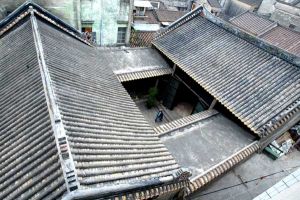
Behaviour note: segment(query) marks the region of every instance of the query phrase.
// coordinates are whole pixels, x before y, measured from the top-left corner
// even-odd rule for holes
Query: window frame
[[[128,27],[118,27],[117,36],[117,44],[125,44],[126,42],[127,28]],[[123,31],[120,30],[122,29]]]

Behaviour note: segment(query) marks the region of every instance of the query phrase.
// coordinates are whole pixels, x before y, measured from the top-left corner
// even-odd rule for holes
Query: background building
[[[299,17],[300,9],[300,2],[299,0],[287,1],[265,0],[264,0],[261,5],[258,11],[259,14],[268,16],[272,20],[278,23],[283,26],[291,28],[297,31],[300,31],[300,15]]]
[[[66,22],[82,32],[91,32],[93,39],[98,45],[105,46],[125,45],[129,43],[131,17],[131,9],[133,2],[132,0],[116,0],[112,1],[108,0],[33,0],[37,3]],[[14,1],[6,0],[0,0],[0,19],[2,19],[23,3],[26,1],[24,0],[18,0]]]

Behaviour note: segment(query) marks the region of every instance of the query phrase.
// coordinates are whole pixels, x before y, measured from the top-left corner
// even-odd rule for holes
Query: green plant
[[[152,87],[151,89],[150,87],[148,94],[149,92],[147,102],[146,104],[148,109],[152,108],[152,107],[156,106],[156,98],[158,94],[158,89],[156,87]]]

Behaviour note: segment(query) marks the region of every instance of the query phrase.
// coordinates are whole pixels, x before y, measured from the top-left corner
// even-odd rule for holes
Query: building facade
[[[299,17],[300,9],[300,1],[297,0],[293,1],[284,1],[268,0],[264,0],[261,5],[258,11],[259,14],[268,16],[272,20],[276,22],[285,27],[287,27],[293,29],[297,31],[300,31],[300,15]]]
[[[132,8],[133,0],[116,0],[112,1],[106,0],[45,0],[33,0],[37,3],[75,28],[83,32],[90,32],[92,39],[97,45],[104,46],[108,46],[125,45],[129,43],[130,29]],[[26,1],[24,0],[18,0],[14,1],[6,0],[0,0],[0,19],[2,19],[23,3]]]

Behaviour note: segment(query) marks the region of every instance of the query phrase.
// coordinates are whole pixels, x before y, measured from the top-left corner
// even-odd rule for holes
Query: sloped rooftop
[[[283,127],[287,128],[292,126],[300,120],[299,104],[300,102],[300,67],[284,60],[274,55],[278,50],[261,43],[245,33],[237,31],[227,23],[210,15],[206,12],[207,18],[200,16],[201,9],[193,11],[189,16],[172,26],[164,32],[153,42],[154,46],[163,53],[214,97],[237,117],[255,133],[262,137],[266,137],[276,131],[280,131]],[[265,50],[272,49],[272,54]],[[257,45],[265,45],[264,49]]]
[[[98,58],[99,52],[46,13],[40,13],[34,3],[25,3],[23,13],[19,13],[14,17],[10,16],[11,20],[1,24],[3,28],[0,32],[0,75],[1,113],[0,117],[1,157],[1,168],[0,199],[49,199],[98,197],[139,188],[140,192],[145,187],[154,187],[166,184],[178,183],[175,179],[179,166],[148,124],[136,106],[109,67]],[[172,190],[177,190],[185,185],[176,185]],[[151,196],[167,191],[163,189],[156,193]],[[138,191],[135,195],[141,195]]]
[[[248,32],[254,35],[258,35],[263,33],[266,30],[272,28],[272,26],[276,25],[276,23],[271,21],[271,20],[264,18],[252,13],[252,12],[247,11],[231,19],[230,20],[231,23]]]
[[[175,21],[186,14],[187,12],[182,11],[178,11],[162,10],[156,10],[155,13],[159,22],[173,22]]]
[[[0,54],[0,108],[1,112],[0,119],[0,158],[1,162],[0,167],[0,199],[28,199],[32,198],[41,199],[60,199],[67,191],[67,187],[65,182],[53,131],[48,109],[41,76],[32,31],[31,24],[28,20],[27,22],[1,39]]]
[[[260,36],[260,37],[266,41],[287,51],[300,57],[300,33],[294,31],[283,27],[281,26],[276,26],[276,27],[265,33]]]

